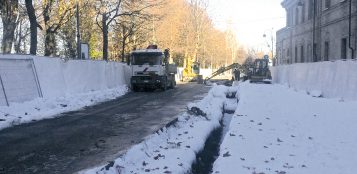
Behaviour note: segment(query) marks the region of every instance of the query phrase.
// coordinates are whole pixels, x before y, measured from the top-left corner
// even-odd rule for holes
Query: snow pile
[[[222,117],[223,104],[226,98],[228,87],[215,85],[204,99],[196,103],[192,103],[188,105],[188,112],[179,116],[177,122],[167,128],[163,128],[156,133],[148,137],[141,143],[132,147],[123,156],[108,164],[108,165],[80,172],[80,173],[93,174],[107,174],[140,173],[189,173],[191,169],[192,164],[196,158],[196,154],[203,149],[206,140],[211,132],[216,128],[220,126],[219,122]]]
[[[313,93],[313,91],[320,91],[322,97],[333,98],[341,98],[349,100],[357,100],[357,74],[354,72],[357,68],[357,61],[353,60],[349,60],[345,61],[341,61],[329,62],[329,61],[313,63],[300,63],[291,65],[287,65],[272,67],[272,74],[274,83],[286,84],[290,87],[294,88],[298,90],[303,90],[309,93]]]
[[[242,83],[239,88],[240,100],[236,111],[229,126],[229,129],[220,147],[220,155],[214,164],[213,173],[232,174],[238,173],[245,174],[259,173],[270,174],[277,174],[294,173],[298,174],[307,173],[314,173],[318,174],[329,173],[353,174],[356,173],[357,150],[355,146],[357,143],[357,129],[356,125],[357,119],[357,101],[348,102],[340,100],[313,97],[308,95],[303,91],[290,90],[286,86]]]
[[[116,88],[98,91],[94,91],[83,93],[75,94],[54,98],[38,98],[34,100],[21,103],[14,103],[9,106],[0,106],[0,130],[4,128],[12,126],[39,120],[57,117],[61,113],[80,109],[86,106],[93,105],[97,103],[116,98],[125,94],[128,90],[126,86],[123,85]]]

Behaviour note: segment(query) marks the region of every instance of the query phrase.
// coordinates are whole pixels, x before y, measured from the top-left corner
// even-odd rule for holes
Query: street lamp
[[[81,45],[80,30],[80,26],[79,11],[79,4],[78,0],[76,2],[76,19],[77,35],[77,59],[81,59],[82,58],[81,55],[82,54],[81,51]]]

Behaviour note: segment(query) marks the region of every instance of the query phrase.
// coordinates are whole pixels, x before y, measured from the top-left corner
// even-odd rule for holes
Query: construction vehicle
[[[243,79],[246,80],[250,80],[251,83],[255,83],[259,82],[266,83],[271,83],[272,76],[271,75],[268,64],[269,63],[269,59],[255,59],[254,63],[252,64],[247,64],[241,65],[237,63],[234,63],[226,67],[221,67],[210,76],[205,79],[205,82],[229,70],[235,69],[239,71],[244,75]]]
[[[159,49],[158,49],[157,45],[151,45],[146,48],[148,49],[135,50],[131,52],[130,57],[130,63],[132,74],[130,82],[131,82],[131,88],[133,91],[137,91],[143,88],[146,89],[161,89],[164,91],[169,88],[173,88],[176,86],[175,75],[177,72],[177,68],[175,64],[170,64],[169,61],[170,54],[169,53],[169,49],[167,49],[163,52]]]
[[[248,79],[250,79],[250,82],[253,83],[258,83],[256,82],[265,83],[271,83],[272,78],[271,73],[269,69],[269,59],[255,59],[253,66],[249,68]]]
[[[202,76],[199,75],[200,71],[200,63],[195,61],[189,60],[191,59],[186,59],[185,68],[183,69],[182,76],[183,76],[182,79],[184,81],[196,81],[202,79]]]
[[[234,63],[226,67],[222,67],[218,69],[218,70],[213,73],[212,74],[212,75],[206,78],[205,81],[207,81],[225,72],[229,70],[236,69],[240,71],[241,73],[245,73],[245,74],[247,73],[247,69],[238,63]]]

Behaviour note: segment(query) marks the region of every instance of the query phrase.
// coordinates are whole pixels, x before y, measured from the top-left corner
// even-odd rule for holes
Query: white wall
[[[70,60],[66,61],[62,59],[41,57],[33,57],[41,87],[44,97],[57,97],[65,95],[69,95],[79,93],[83,93],[93,91],[109,89],[123,85],[128,84],[126,78],[127,75],[125,70],[127,67],[126,65],[118,62],[95,61],[87,60]]]
[[[23,55],[1,55],[0,59],[3,63],[5,59],[11,58],[10,64],[1,64],[1,73],[9,75],[2,77],[8,86],[6,91],[8,98],[11,96],[19,98],[22,100],[10,101],[11,102],[22,102],[31,100],[39,96],[37,88],[33,88],[35,83],[26,83],[29,81],[33,81],[34,75],[27,71],[27,68],[13,68],[14,65],[18,66],[24,64],[16,59],[26,59],[30,60],[33,59],[35,68],[39,82],[40,87],[44,98],[52,98],[87,92],[93,91],[104,90],[113,88],[129,84],[130,72],[129,67],[125,64],[118,62],[95,61],[89,60],[66,60],[58,58],[53,58]],[[4,102],[0,100],[0,104],[4,106]],[[13,91],[18,88],[22,88],[19,91]],[[4,98],[3,94],[0,94],[0,98]],[[26,95],[21,93],[26,92]]]
[[[5,99],[4,91],[5,91],[7,99],[9,103],[27,101],[41,96],[40,92],[38,89],[38,83],[35,74],[33,66],[33,61],[30,59],[20,59],[4,58],[0,58],[0,75],[2,80],[2,84],[0,84],[0,99],[0,105],[6,105],[7,103]]]
[[[310,63],[302,63],[272,67],[272,74],[274,83],[286,84],[293,88],[300,90],[304,90],[308,92],[315,91],[321,91],[323,96],[329,98],[342,98],[350,100],[357,100],[357,61],[352,60],[343,61]]]

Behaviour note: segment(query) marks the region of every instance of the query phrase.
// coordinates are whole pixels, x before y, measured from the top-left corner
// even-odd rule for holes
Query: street
[[[83,109],[83,110],[65,113],[60,117],[17,126],[0,131],[0,173],[71,173],[111,161],[113,160],[131,146],[140,142],[147,136],[164,126],[175,118],[180,113],[185,111],[187,103],[203,98],[210,88],[205,86],[192,83],[187,84],[181,84],[172,90],[165,91],[129,93],[120,98]]]

